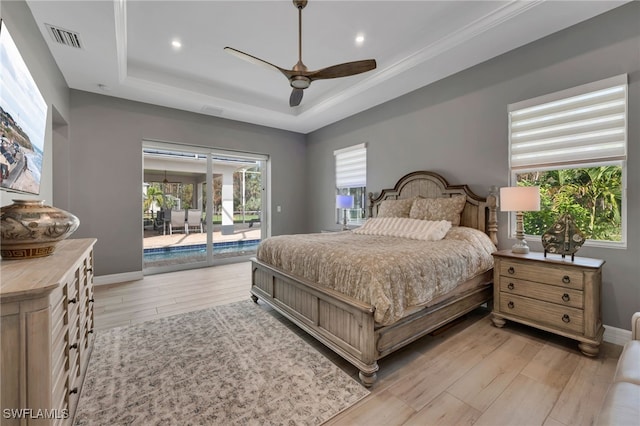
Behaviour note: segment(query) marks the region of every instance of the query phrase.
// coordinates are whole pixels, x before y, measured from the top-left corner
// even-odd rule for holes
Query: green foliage
[[[262,174],[255,168],[245,170],[244,177],[244,191],[245,211],[257,211],[261,210],[262,178]],[[242,183],[243,177],[243,172],[236,172],[234,175],[234,211],[241,211],[242,209],[243,194],[242,191],[243,187]]]
[[[163,206],[165,201],[164,193],[160,187],[160,184],[156,183],[152,183],[147,189],[146,195],[143,202],[143,211],[147,211],[151,209],[151,206],[155,203],[159,206]]]
[[[568,213],[572,215],[578,227],[587,239],[606,241],[621,241],[622,168],[618,166],[599,166],[601,167],[582,168],[521,173],[517,175],[518,186],[539,186],[541,197],[541,210],[537,212],[525,212],[524,217],[524,225],[525,233],[529,235],[541,235],[548,230],[561,214]]]

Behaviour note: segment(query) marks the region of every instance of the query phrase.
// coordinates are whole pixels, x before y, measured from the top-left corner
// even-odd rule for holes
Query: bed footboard
[[[373,316],[374,310],[373,306],[292,275],[252,258],[252,282],[251,293],[254,301],[261,299],[357,368],[362,384],[370,388],[376,380],[378,368],[377,360],[399,349],[455,319],[492,300],[491,271],[474,278],[480,284],[485,284],[412,314],[393,324],[384,327],[376,326]]]
[[[360,301],[291,276],[253,258],[252,263],[252,282],[251,293],[254,300],[261,299],[360,370],[360,379],[365,386],[370,387],[375,381],[378,368],[375,344],[375,325],[373,317],[373,307]]]

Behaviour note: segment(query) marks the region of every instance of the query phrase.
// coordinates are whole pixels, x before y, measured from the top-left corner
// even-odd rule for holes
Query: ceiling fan
[[[366,72],[376,68],[376,61],[372,59],[344,63],[313,71],[309,71],[302,61],[302,10],[307,4],[309,0],[293,0],[293,4],[298,10],[299,25],[298,28],[298,61],[291,70],[282,68],[256,57],[230,47],[225,47],[224,50],[244,60],[274,69],[280,72],[289,80],[290,84],[293,89],[289,101],[289,106],[294,107],[299,105],[303,96],[303,90],[309,87],[313,80],[328,79],[350,76]]]

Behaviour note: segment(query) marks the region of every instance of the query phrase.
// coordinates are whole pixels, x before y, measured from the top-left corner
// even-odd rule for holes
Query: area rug
[[[367,396],[369,391],[261,307],[248,300],[240,302],[147,322],[135,326],[123,327],[98,332],[76,414],[75,425],[255,425],[318,425]]]

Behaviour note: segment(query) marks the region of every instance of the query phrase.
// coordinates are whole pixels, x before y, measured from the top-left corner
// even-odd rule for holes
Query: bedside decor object
[[[529,254],[529,248],[524,237],[523,220],[523,211],[536,211],[540,210],[540,196],[539,187],[535,186],[529,187],[506,187],[500,188],[500,211],[512,211],[516,212],[516,230],[515,235],[517,240],[512,249],[512,253]]]
[[[43,200],[26,200],[14,199],[14,204],[0,208],[0,254],[3,259],[25,259],[49,256],[54,252],[57,243],[71,235],[79,227],[79,219],[72,214],[61,209],[46,205]]]
[[[566,213],[561,216],[542,236],[542,244],[544,248],[544,256],[546,257],[547,253],[561,254],[563,259],[570,253],[571,259],[574,262],[575,254],[583,244],[585,239],[582,233],[577,227],[573,218],[570,214]]]
[[[343,223],[342,230],[348,230],[347,223],[347,209],[353,208],[354,204],[354,197],[349,195],[336,195],[336,207],[343,210]]]

